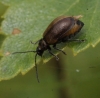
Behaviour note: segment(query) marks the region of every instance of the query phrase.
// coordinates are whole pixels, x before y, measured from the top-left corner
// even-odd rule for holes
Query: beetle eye
[[[77,19],[77,24],[80,25],[80,21],[78,20]]]

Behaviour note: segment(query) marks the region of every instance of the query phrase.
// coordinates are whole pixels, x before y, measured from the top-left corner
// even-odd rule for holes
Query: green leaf
[[[85,23],[85,25],[81,31],[80,34],[81,35],[77,37],[81,39],[85,39],[87,40],[83,43],[77,43],[75,42],[64,44],[57,45],[61,48],[65,48],[63,47],[68,46],[72,48],[74,52],[74,54],[76,54],[85,49],[91,45],[94,46],[99,42],[100,34],[99,35],[100,27],[99,29],[100,23],[100,19],[99,14],[100,12],[99,7],[100,3],[99,0],[61,0],[63,1],[57,0],[45,0],[47,1],[41,0],[0,0],[0,1],[6,5],[9,5],[9,9],[7,11],[3,16],[4,20],[2,23],[2,30],[7,36],[2,46],[2,50],[4,53],[4,58],[3,56],[0,62],[0,80],[9,79],[15,76],[20,72],[23,74],[24,74],[30,70],[34,65],[35,67],[34,60],[35,53],[20,54],[16,54],[12,55],[11,53],[14,52],[32,50],[36,50],[37,45],[34,45],[30,44],[30,41],[35,42],[43,37],[41,36],[51,21],[55,18],[62,15],[73,16],[79,15],[83,15],[84,16],[81,20]],[[52,58],[52,56],[46,52],[45,52],[43,56],[43,61],[46,62]],[[37,58],[37,62],[39,62],[41,60],[39,56]],[[59,53],[53,50],[54,53],[57,54]]]

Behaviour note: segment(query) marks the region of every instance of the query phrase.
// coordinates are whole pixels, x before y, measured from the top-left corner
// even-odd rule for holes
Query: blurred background
[[[91,47],[90,47],[82,52],[75,56],[74,56],[72,51],[71,49],[67,47],[65,50],[67,54],[66,56],[61,53],[58,55],[60,59],[57,62],[55,58],[51,59],[48,63],[42,64],[38,64],[38,68],[40,83],[37,82],[35,68],[34,68],[24,75],[19,74],[19,75],[10,80],[2,81],[0,83],[0,98],[99,98],[100,96],[100,53],[99,55],[100,48],[100,44],[98,44],[95,48]],[[0,16],[2,16],[4,14],[8,7],[7,7],[0,3]],[[0,46],[1,46],[3,41],[5,38],[5,36],[1,34],[0,35]],[[0,26],[3,19],[1,17],[0,19]]]

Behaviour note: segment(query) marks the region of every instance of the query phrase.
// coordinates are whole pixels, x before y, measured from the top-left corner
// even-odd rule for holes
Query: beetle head
[[[38,55],[41,56],[42,56],[43,53],[46,49],[47,51],[47,46],[46,42],[42,39],[40,39],[38,46],[36,50]]]

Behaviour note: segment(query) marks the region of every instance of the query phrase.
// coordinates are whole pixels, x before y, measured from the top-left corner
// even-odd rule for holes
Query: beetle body
[[[43,35],[43,37],[39,42],[39,46],[38,44],[37,51],[36,49],[38,55],[42,56],[43,52],[48,49],[48,50],[52,49],[50,47],[50,45],[53,45],[53,47],[56,47],[56,44],[62,42],[66,42],[72,38],[74,35],[75,37],[75,34],[79,32],[84,25],[85,24],[78,19],[82,16],[77,16],[69,17],[65,16],[61,16],[53,20],[49,26],[48,26]]]
[[[19,52],[15,52],[12,54],[19,53],[23,53],[32,52],[36,52],[35,58],[36,72],[38,82],[39,82],[37,68],[36,59],[37,55],[42,56],[44,51],[47,50],[48,50],[48,51],[51,55],[55,56],[58,61],[58,57],[54,54],[51,52],[50,44],[51,45],[53,45],[53,48],[57,50],[62,51],[65,55],[65,52],[56,47],[56,44],[63,42],[72,41],[85,41],[83,40],[76,40],[78,39],[74,40],[72,40],[74,39],[70,40],[74,35],[75,37],[75,34],[79,32],[84,25],[84,23],[78,19],[82,16],[80,15],[78,16],[69,17],[67,16],[61,16],[53,20],[47,28],[43,34],[43,38],[38,41],[39,43],[38,42],[38,46],[36,50],[37,51],[31,51]]]

